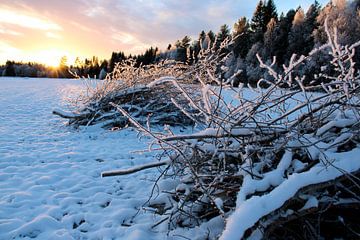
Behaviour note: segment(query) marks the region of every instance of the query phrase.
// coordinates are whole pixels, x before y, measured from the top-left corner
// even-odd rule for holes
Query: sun
[[[50,67],[54,67],[55,68],[59,67],[61,59],[61,58],[65,56],[68,60],[68,65],[73,58],[72,55],[65,51],[64,51],[57,49],[49,49],[47,50],[42,50],[37,52],[34,56],[36,56],[35,62],[41,63]]]

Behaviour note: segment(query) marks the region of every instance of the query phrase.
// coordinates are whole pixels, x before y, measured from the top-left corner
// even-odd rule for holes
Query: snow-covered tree
[[[247,67],[246,70],[248,81],[249,84],[255,86],[258,81],[262,78],[264,72],[260,67],[257,61],[256,55],[261,52],[262,52],[263,46],[263,44],[259,42],[258,42],[253,45],[252,46],[247,55],[246,58]]]
[[[338,38],[339,43],[344,44],[349,44],[359,39],[360,37],[360,17],[359,10],[355,1],[352,5],[351,3],[345,0],[334,0],[326,5],[324,9],[320,13],[317,19],[320,26],[318,30],[315,33],[315,39],[316,43],[321,44],[326,42],[327,38],[324,25],[326,19],[327,19],[330,33],[334,34],[334,29],[336,26]]]
[[[315,45],[319,46],[327,41],[327,35],[325,31],[325,21],[327,21],[329,30],[331,34],[336,34],[338,38],[338,42],[343,45],[350,44],[360,39],[360,18],[359,1],[349,2],[345,0],[334,0],[325,6],[319,14],[317,19],[319,26],[314,32],[315,41]],[[356,53],[354,60],[356,64],[356,69],[360,69],[360,52],[359,49]],[[326,63],[326,59],[324,59],[323,63]],[[337,32],[334,32],[335,27]]]
[[[102,68],[99,74],[99,79],[103,80],[103,78],[104,80],[107,74],[106,70],[104,69],[106,68]]]

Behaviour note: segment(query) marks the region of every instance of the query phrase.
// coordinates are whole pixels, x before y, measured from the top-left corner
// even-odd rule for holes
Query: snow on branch
[[[298,221],[311,209],[311,214],[321,214],[321,208],[330,204],[345,207],[345,201],[360,206],[360,201],[355,201],[360,193],[359,171],[360,165],[357,157],[360,153],[360,106],[359,102],[360,76],[354,69],[354,54],[357,43],[351,46],[341,46],[327,28],[329,42],[305,56],[292,56],[288,64],[283,66],[283,72],[275,69],[275,60],[270,65],[257,56],[261,67],[272,77],[273,81],[266,80],[267,88],[235,88],[227,86],[218,70],[216,61],[222,61],[231,54],[222,47],[216,56],[209,49],[193,67],[174,64],[135,69],[130,65],[119,65],[119,76],[126,77],[122,84],[99,90],[91,102],[92,116],[94,123],[110,112],[154,139],[150,146],[156,145],[161,157],[161,161],[125,170],[105,172],[103,176],[128,174],[150,168],[168,165],[157,184],[171,179],[176,181],[176,186],[159,192],[159,198],[151,199],[147,205],[160,211],[164,220],[154,225],[160,229],[168,229],[169,235],[178,228],[201,227],[215,219],[220,219],[227,225],[221,239],[259,238],[270,236],[284,218]],[[328,81],[308,87],[298,68],[317,54],[327,54],[331,57],[332,75],[322,74]],[[176,134],[170,130],[168,123],[179,123],[183,125],[190,121],[194,129],[184,134]],[[166,126],[163,132],[150,130],[151,122]],[[128,91],[129,87],[140,91]],[[317,236],[312,231],[310,236]],[[217,83],[218,87],[209,84]]]

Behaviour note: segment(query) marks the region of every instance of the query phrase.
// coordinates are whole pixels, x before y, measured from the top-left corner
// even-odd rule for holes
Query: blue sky
[[[108,58],[112,51],[124,51],[128,53],[139,53],[151,46],[157,46],[163,49],[167,44],[172,43],[186,35],[197,36],[201,30],[217,32],[221,24],[227,24],[231,27],[242,15],[251,18],[258,1],[242,0],[60,0],[1,0],[0,5],[0,64],[7,59],[46,62],[53,66],[64,55],[68,56],[70,63],[76,56],[85,57],[96,55],[102,58]],[[306,10],[315,0],[274,0],[279,13],[300,6]],[[324,5],[329,1],[319,0],[320,4]]]

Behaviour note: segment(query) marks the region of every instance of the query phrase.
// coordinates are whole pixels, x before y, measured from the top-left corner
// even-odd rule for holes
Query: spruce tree
[[[291,32],[290,30],[289,36],[288,43],[289,41],[288,54],[288,58],[290,58],[293,54],[302,55],[306,54],[305,49],[304,50],[306,36],[305,25],[305,15],[303,9],[299,7],[296,12],[292,25]]]
[[[215,48],[216,50],[220,48],[222,42],[229,37],[230,37],[230,30],[228,26],[228,25],[225,24],[220,27],[220,30],[216,36],[216,44]]]
[[[181,41],[181,47],[184,48],[188,48],[190,46],[191,38],[189,36],[185,36]]]
[[[250,27],[248,22],[246,18],[244,17],[243,17],[238,20],[238,22],[234,24],[233,38],[234,42],[234,48],[233,50],[236,57],[240,56],[241,58],[245,58],[250,48]]]
[[[198,40],[199,44],[203,44],[206,38],[206,34],[205,31],[201,31],[201,33],[199,35]]]
[[[175,44],[176,48],[176,58],[174,58],[178,61],[184,62],[184,64],[187,60],[187,51],[190,45],[191,39],[189,36],[185,36],[182,40],[177,40]]]
[[[252,18],[251,23],[252,38],[252,42],[255,43],[263,40],[263,35],[266,30],[265,13],[265,8],[264,4],[262,0],[260,0],[256,8]]]
[[[193,61],[197,62],[199,53],[203,49],[207,49],[207,45],[208,46],[206,42],[206,35],[205,31],[201,31],[201,33],[199,35],[198,40],[193,42],[191,49],[192,51],[192,55]]]
[[[4,76],[16,76],[16,74],[14,66],[15,63],[10,61],[7,61],[6,64],[6,66],[2,74]]]
[[[304,26],[304,51],[305,53],[309,53],[314,47],[314,38],[313,33],[319,26],[318,21],[317,23],[317,18],[321,9],[320,5],[316,0],[309,8],[306,14],[306,16]]]
[[[234,38],[238,36],[239,35],[243,34],[244,32],[248,31],[249,26],[247,21],[246,17],[243,17],[239,19],[234,25],[233,36]]]
[[[292,9],[287,12],[286,16],[282,16],[279,21],[275,28],[275,35],[274,33],[275,38],[272,40],[273,48],[274,50],[273,55],[277,57],[277,62],[280,66],[281,65],[285,62],[286,58],[286,55],[289,43],[288,41],[289,33],[291,30],[293,20],[296,13],[293,9]]]
[[[215,36],[214,32],[210,30],[207,34],[206,36],[206,40],[208,44],[209,49],[210,48],[212,47],[214,42],[215,42]]]
[[[275,18],[272,18],[269,22],[267,26],[267,30],[264,35],[264,54],[263,58],[268,59],[266,58],[270,58],[276,55],[276,54],[275,50],[276,46],[274,43],[276,42],[277,33],[276,29],[277,25],[277,22]]]
[[[273,0],[268,0],[266,4],[265,3],[264,12],[264,21],[266,25],[270,22],[271,19],[275,19],[276,21],[278,20],[278,16],[275,4]]]

